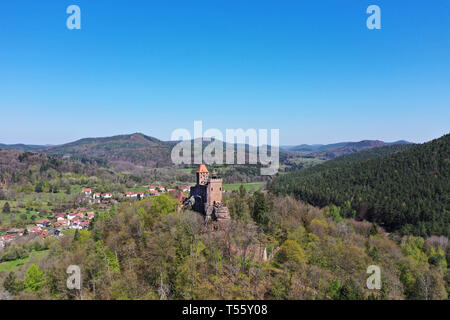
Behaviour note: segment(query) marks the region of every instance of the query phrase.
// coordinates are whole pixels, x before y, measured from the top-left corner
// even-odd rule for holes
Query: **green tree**
[[[246,196],[246,192],[247,193],[245,188],[243,184],[241,184],[239,188],[239,194],[241,198],[243,198]]]
[[[76,229],[74,235],[73,241],[76,242],[80,240],[80,236],[79,231],[80,230]]]
[[[24,283],[25,288],[34,292],[39,293],[40,293],[40,290],[44,283],[44,275],[43,271],[41,271],[37,265],[33,264],[28,268],[25,278]]]
[[[39,181],[40,182],[36,183],[35,188],[35,192],[38,193],[42,193],[43,191],[43,183]]]
[[[162,215],[166,215],[166,214],[175,212],[177,207],[177,201],[166,194],[163,194],[153,199],[150,207],[150,211],[157,214]]]
[[[14,272],[10,272],[5,279],[3,283],[3,286],[5,290],[6,290],[13,295],[16,295],[24,289],[23,281],[17,280],[16,276]]]
[[[338,300],[363,300],[365,299],[365,295],[363,289],[359,287],[353,278],[348,278],[344,283],[340,289],[339,292]]]
[[[10,203],[6,202],[3,207],[2,212],[6,214],[10,213],[11,209],[9,204]]]
[[[291,262],[296,264],[303,263],[306,261],[305,255],[303,250],[299,244],[294,240],[287,240],[281,245],[280,249],[277,254],[277,261],[281,263]]]
[[[372,222],[372,224],[369,232],[370,234],[370,235],[374,236],[378,234],[378,230],[377,226],[375,222]]]
[[[266,212],[267,214],[269,208],[266,200],[264,194],[258,191],[256,191],[253,195],[253,204],[251,212],[252,217],[255,222],[261,225],[265,225],[267,223],[267,219]]]

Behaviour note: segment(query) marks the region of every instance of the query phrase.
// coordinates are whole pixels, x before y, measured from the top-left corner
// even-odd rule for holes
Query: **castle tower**
[[[207,199],[208,205],[212,206],[214,205],[221,204],[222,202],[222,180],[219,176],[218,178],[216,171],[213,171],[208,184]]]
[[[196,172],[197,180],[197,185],[205,185],[208,183],[209,177],[209,172],[205,164],[201,164]]]

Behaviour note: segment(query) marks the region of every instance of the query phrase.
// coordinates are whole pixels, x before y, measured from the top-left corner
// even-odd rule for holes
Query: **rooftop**
[[[200,165],[197,171],[195,172],[200,173],[209,173],[209,172],[205,164],[200,164]]]

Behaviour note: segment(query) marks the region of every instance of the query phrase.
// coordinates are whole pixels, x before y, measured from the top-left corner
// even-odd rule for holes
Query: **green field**
[[[29,256],[25,258],[19,259],[12,261],[4,262],[0,263],[0,272],[3,271],[15,271],[28,263],[29,261],[38,260],[48,252],[48,250],[44,250],[42,251],[35,251],[31,252]]]
[[[266,182],[254,182],[250,183],[240,183],[224,184],[223,186],[223,190],[228,191],[238,191],[240,187],[241,184],[243,184],[247,192],[253,192],[258,190],[263,186],[265,186]]]

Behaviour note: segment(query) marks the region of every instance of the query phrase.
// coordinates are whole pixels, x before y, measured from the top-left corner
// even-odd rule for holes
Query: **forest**
[[[24,268],[0,271],[0,295],[4,298],[27,299],[336,299],[340,300],[365,299],[447,299],[449,286],[447,273],[448,241],[446,237],[430,237],[426,239],[413,236],[391,237],[375,224],[341,217],[337,208],[333,206],[318,209],[287,196],[277,196],[257,191],[251,195],[242,188],[226,196],[225,202],[233,214],[232,221],[206,226],[202,217],[197,213],[179,210],[177,201],[166,195],[142,201],[126,202],[97,217],[89,230],[78,230],[59,239],[40,239],[11,246],[0,255],[0,262],[37,251],[42,253],[39,259],[32,259]],[[382,290],[369,291],[366,286],[366,268],[374,263],[382,268]],[[82,277],[82,290],[69,290],[66,286],[68,265],[80,265]]]
[[[269,190],[280,195],[287,194],[316,206],[321,207],[333,204],[339,207],[343,216],[369,220],[378,223],[389,231],[398,231],[402,234],[412,234],[422,236],[450,234],[450,188],[450,133],[440,138],[420,145],[408,146],[395,146],[376,148],[337,158],[310,168],[280,175],[271,182]]]

